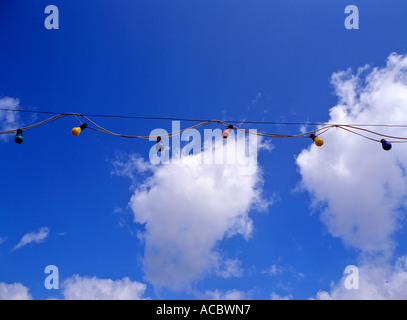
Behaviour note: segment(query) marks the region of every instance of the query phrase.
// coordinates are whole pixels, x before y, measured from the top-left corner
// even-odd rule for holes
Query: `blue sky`
[[[38,1],[19,0],[0,2],[0,100],[13,99],[14,108],[45,111],[204,119],[296,122],[326,122],[335,118],[329,111],[345,99],[346,78],[333,85],[331,75],[350,68],[355,72],[366,64],[388,71],[387,58],[394,52],[401,56],[407,54],[405,19],[407,3],[401,0],[379,1],[352,1],[359,8],[360,30],[347,30],[344,25],[346,1],[255,0],[192,1],[74,0]],[[361,244],[340,228],[338,219],[327,220],[324,212],[332,210],[332,216],[338,217],[334,207],[336,193],[320,195],[318,187],[342,190],[334,180],[313,177],[324,159],[307,139],[266,139],[273,150],[259,150],[258,164],[261,169],[261,203],[273,202],[263,211],[247,206],[243,215],[252,221],[253,230],[247,239],[240,234],[228,237],[226,232],[207,249],[219,257],[214,267],[201,267],[179,287],[171,281],[159,286],[155,278],[146,248],[157,244],[154,234],[143,240],[139,236],[150,229],[134,221],[142,204],[132,198],[151,177],[161,188],[157,168],[146,172],[134,172],[130,179],[114,172],[116,163],[131,165],[132,154],[142,163],[147,163],[152,142],[134,139],[129,140],[89,130],[74,138],[69,130],[78,124],[74,118],[65,118],[27,132],[23,145],[16,145],[11,137],[1,140],[0,233],[0,282],[4,287],[17,283],[25,287],[33,299],[66,298],[69,290],[85,279],[110,279],[119,287],[127,284],[120,279],[129,278],[132,285],[143,284],[145,289],[134,288],[144,299],[188,299],[226,297],[261,299],[284,297],[295,299],[315,298],[319,292],[328,292],[336,298],[346,265],[356,265],[367,269],[379,266],[371,256],[386,256],[386,266],[393,266],[404,254],[404,193],[390,211],[397,211],[398,229],[391,228],[392,248],[372,253],[368,244],[370,238]],[[171,121],[97,118],[97,122],[113,131],[128,134],[147,135],[155,128],[171,129]],[[46,265],[57,265],[62,286],[60,290],[47,290],[44,286]],[[46,30],[44,8],[51,3],[59,8],[59,30]],[[301,127],[260,125],[244,126],[266,132],[298,133]],[[43,240],[15,248],[25,234],[38,234],[46,227]],[[27,125],[45,119],[45,115],[19,114],[16,123]],[[310,173],[296,157],[302,153],[315,161]],[[358,180],[352,186],[354,192],[369,196]],[[168,211],[158,213],[167,216],[177,215],[169,200]],[[354,214],[355,225],[363,230],[365,221]],[[369,113],[369,117],[351,117],[346,119],[378,119]],[[182,271],[183,265],[172,261],[170,265]],[[371,142],[355,139],[362,146]],[[395,158],[403,151],[392,150]],[[233,195],[224,201],[233,204]],[[181,127],[190,126],[189,122],[181,122]],[[391,116],[381,122],[393,122]]]

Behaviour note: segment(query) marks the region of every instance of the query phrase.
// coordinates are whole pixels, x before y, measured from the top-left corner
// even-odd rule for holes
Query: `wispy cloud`
[[[367,263],[360,266],[358,274],[359,276],[359,288],[350,290],[345,287],[345,282],[348,275],[346,273],[337,284],[332,283],[329,291],[318,291],[316,298],[322,300],[407,300],[407,256],[403,256],[398,258],[394,265],[385,263],[383,264],[375,264],[370,261],[366,261]]]
[[[6,131],[18,128],[20,125],[20,118],[18,113],[8,111],[0,110],[0,131]],[[17,99],[9,97],[0,98],[0,109],[10,109],[14,110],[19,108],[20,101]],[[7,136],[3,135],[0,135],[0,140],[7,140]]]
[[[132,281],[127,277],[120,280],[102,279],[94,277],[82,277],[78,275],[75,275],[64,281],[62,285],[64,298],[67,300],[144,300],[144,293],[146,289],[146,285],[136,281]]]
[[[262,111],[263,113],[267,113],[272,104],[272,101],[271,96],[265,93],[258,92],[254,99],[249,104],[247,109],[252,112],[254,109]]]
[[[225,259],[222,268],[216,273],[220,276],[224,278],[238,277],[242,277],[244,272],[244,271],[241,266],[241,261],[236,258],[237,259]]]
[[[277,294],[274,292],[273,291],[270,295],[270,300],[293,300],[294,298],[291,294],[286,296],[281,296]]]
[[[132,281],[127,277],[119,280],[105,279],[101,279],[94,277],[83,277],[78,275],[74,275],[62,282],[62,291],[63,299],[68,300],[145,300],[150,298],[143,297],[147,286],[144,284],[136,281]],[[33,298],[29,292],[31,290],[20,283],[13,283],[11,284],[0,282],[0,300],[32,300]]]
[[[263,274],[267,274],[271,276],[276,276],[274,275],[282,274],[283,272],[283,267],[279,266],[275,264],[273,264],[267,269],[262,272]]]
[[[29,289],[20,283],[17,283],[9,284],[1,282],[0,285],[0,300],[32,300],[32,297],[29,293]]]
[[[25,234],[20,241],[13,249],[14,250],[20,249],[21,248],[31,243],[40,243],[42,242],[48,237],[50,230],[48,227],[43,227],[36,231]]]
[[[213,291],[209,290],[205,292],[204,299],[213,300],[247,300],[251,298],[251,292],[244,292],[240,290],[234,289],[224,292],[217,289]]]

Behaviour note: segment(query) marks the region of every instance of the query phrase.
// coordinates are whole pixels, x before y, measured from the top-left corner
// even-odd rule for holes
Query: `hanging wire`
[[[59,115],[73,115],[90,117],[117,118],[131,119],[150,120],[166,120],[173,121],[196,122],[205,122],[210,120],[208,119],[179,118],[175,117],[160,117],[138,116],[121,115],[113,114],[105,115],[107,114],[93,114],[85,113],[81,114],[77,113],[64,113],[52,111],[26,110],[20,109],[0,108],[0,111],[14,112],[25,113],[42,114]],[[266,121],[258,121],[236,120],[228,120],[228,123],[254,124],[271,125],[296,125],[294,126],[302,125],[319,126],[323,125],[344,126],[371,127],[402,127],[407,128],[407,124],[334,124],[322,122],[288,122]]]
[[[70,116],[75,117],[80,124],[83,125],[81,119],[89,123],[86,127],[95,131],[123,138],[152,140],[159,137],[164,138],[169,138],[181,134],[186,131],[199,128],[214,123],[235,129],[249,134],[253,134],[259,136],[275,138],[284,138],[307,137],[321,135],[333,128],[337,128],[359,136],[366,139],[377,142],[381,142],[383,137],[392,139],[391,143],[402,143],[407,142],[407,137],[391,136],[365,128],[369,127],[407,128],[407,125],[401,124],[340,124],[318,123],[284,122],[250,121],[239,121],[235,120],[231,121],[213,120],[186,119],[178,118],[156,117],[131,116],[115,115],[88,114],[70,113],[62,113],[43,111],[24,110],[0,108],[0,111],[15,112],[21,112],[43,114],[49,114],[53,116],[37,123],[19,128],[4,131],[0,131],[0,134],[8,134],[15,133],[19,130],[26,131],[58,120]],[[197,124],[183,129],[158,136],[142,135],[128,135],[111,131],[101,126],[89,117],[103,117],[114,118],[162,120],[201,122]],[[297,134],[282,134],[261,132],[239,128],[230,123],[250,124],[277,125],[308,125],[321,126],[318,129]],[[381,139],[376,139],[367,135],[381,136]]]

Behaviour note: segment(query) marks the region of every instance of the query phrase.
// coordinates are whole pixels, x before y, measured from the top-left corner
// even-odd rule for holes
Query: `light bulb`
[[[157,140],[156,148],[158,152],[162,152],[164,149],[164,145],[161,140],[162,140],[160,136],[159,137],[158,135]]]
[[[231,125],[229,125],[227,129],[223,130],[221,135],[222,135],[223,138],[226,139],[229,137],[231,130],[233,130],[233,126]]]
[[[314,142],[316,146],[321,147],[324,143],[323,139],[314,135],[315,134],[311,134],[309,137],[312,139],[313,139]]]
[[[382,147],[385,151],[389,151],[392,147],[392,144],[384,139],[383,139],[380,141],[382,145]]]
[[[82,125],[78,127],[74,127],[71,131],[72,135],[76,136],[80,136],[79,135],[82,131],[88,127],[89,126],[86,123],[82,124]]]
[[[15,139],[14,139],[17,144],[22,144],[24,142],[24,138],[22,132],[23,132],[22,129],[18,129],[16,134]]]
[[[315,146],[316,144],[319,148],[320,147],[322,146],[324,142],[322,138],[316,137],[314,140]]]
[[[227,139],[228,138],[230,134],[230,130],[228,129],[226,129],[222,131],[222,134],[221,134],[224,139]]]

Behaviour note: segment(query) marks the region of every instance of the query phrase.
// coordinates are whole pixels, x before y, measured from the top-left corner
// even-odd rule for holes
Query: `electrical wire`
[[[24,110],[20,109],[0,108],[0,111],[14,112],[27,113],[39,114],[62,115],[73,115],[91,117],[114,118],[132,119],[149,120],[166,120],[173,121],[196,122],[206,122],[210,119],[196,119],[188,118],[166,117],[138,116],[121,115],[113,114],[93,114],[85,113],[81,114],[75,113],[63,113],[52,111]],[[267,121],[259,121],[237,120],[228,120],[228,123],[252,124],[271,125],[284,125],[307,126],[305,125],[314,126],[326,125],[343,126],[372,127],[403,127],[407,128],[407,124],[335,124],[320,122],[289,122]]]
[[[390,143],[400,143],[407,142],[407,137],[402,137],[389,135],[377,132],[363,127],[387,127],[398,128],[402,127],[407,128],[407,125],[399,124],[362,124],[358,125],[352,124],[307,123],[293,122],[278,122],[256,121],[234,121],[212,120],[186,119],[177,118],[157,117],[128,116],[116,115],[87,114],[71,113],[63,113],[43,111],[25,110],[0,108],[0,111],[33,113],[42,114],[48,114],[53,116],[37,123],[19,128],[4,131],[0,131],[0,134],[8,134],[15,133],[19,130],[24,132],[69,116],[75,117],[80,124],[83,125],[81,119],[86,122],[86,128],[99,132],[123,138],[152,140],[160,137],[164,139],[172,137],[181,134],[186,131],[199,128],[210,124],[215,123],[249,134],[253,134],[259,136],[275,138],[287,138],[319,136],[333,128],[337,128],[359,136],[372,141],[379,142],[383,142],[383,137],[391,139]],[[101,126],[89,117],[99,117],[158,120],[186,121],[201,122],[197,124],[183,129],[158,136],[144,135],[129,135],[113,132]],[[283,134],[260,132],[236,127],[231,123],[250,124],[266,124],[283,125],[320,126],[317,129],[297,134]],[[367,135],[380,136],[382,139],[376,139]]]

